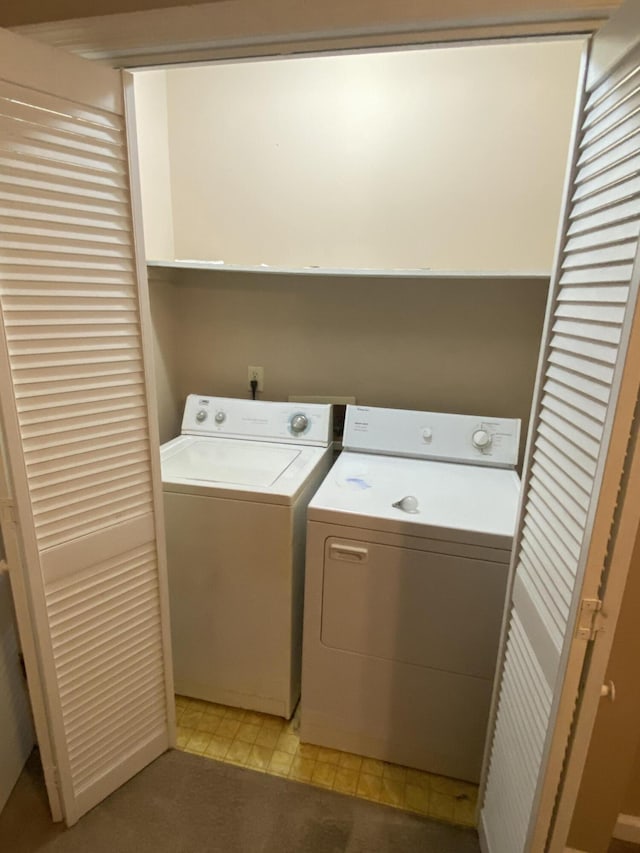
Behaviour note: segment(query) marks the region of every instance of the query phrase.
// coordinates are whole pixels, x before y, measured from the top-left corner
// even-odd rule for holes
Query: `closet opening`
[[[136,71],[135,93],[144,232],[152,316],[160,438],[164,444],[177,438],[187,395],[248,399],[247,369],[261,365],[261,401],[343,401],[367,406],[519,419],[522,427],[518,467],[522,464],[557,232],[584,38],[557,39],[269,59]],[[474,825],[478,779],[455,780],[407,766],[388,766],[374,757],[319,747],[300,740],[297,715],[291,721],[228,702],[207,702],[207,689],[177,698],[179,747],[466,825]],[[199,519],[184,496],[164,494],[169,539],[196,536]],[[194,560],[191,544],[178,553]]]

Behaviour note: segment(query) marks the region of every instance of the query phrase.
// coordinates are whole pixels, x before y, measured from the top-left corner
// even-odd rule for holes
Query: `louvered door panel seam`
[[[571,638],[574,596],[597,487],[598,466],[607,437],[610,404],[616,368],[624,354],[622,349],[640,234],[640,50],[590,99],[583,117],[563,238],[556,267],[546,332],[546,357],[539,376],[534,427],[525,474],[526,492],[514,554],[514,602],[508,625],[505,658],[483,809],[483,825],[494,834],[492,853],[520,853],[525,850],[551,719],[552,710],[549,678],[556,676],[566,638]],[[524,756],[525,770],[512,761],[505,744],[516,745],[531,728],[534,707],[536,750]],[[510,814],[501,808],[502,799],[517,785],[523,798],[519,813]],[[511,652],[517,643],[519,654]]]

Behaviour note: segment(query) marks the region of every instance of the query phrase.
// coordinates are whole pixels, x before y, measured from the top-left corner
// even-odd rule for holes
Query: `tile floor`
[[[178,696],[176,700],[178,731],[178,748],[225,762],[315,785],[464,826],[473,826],[478,787],[472,784],[330,749],[300,743],[297,733],[298,723],[296,717],[289,721],[265,714],[233,708]]]

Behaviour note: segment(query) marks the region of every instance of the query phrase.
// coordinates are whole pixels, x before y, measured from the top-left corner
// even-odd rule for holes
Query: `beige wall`
[[[136,73],[134,80],[136,107],[136,134],[139,153],[139,161],[146,257],[167,260],[175,258],[168,132],[166,85],[166,71]]]
[[[640,765],[638,761],[640,741],[640,681],[638,669],[640,658],[640,632],[638,620],[640,609],[640,535],[638,535],[631,563],[605,680],[615,682],[617,695],[615,702],[601,700],[594,728],[574,814],[568,846],[590,853],[606,853],[610,839],[619,813],[640,815]]]
[[[183,274],[172,292],[176,334],[164,340],[165,358],[175,363],[177,396],[181,404],[188,392],[239,397],[247,395],[247,365],[262,365],[265,372],[265,399],[285,400],[289,394],[355,395],[359,403],[374,405],[516,417],[528,420],[546,298],[546,283],[537,280],[501,281],[366,279],[335,277],[303,278],[216,272]],[[160,297],[152,288],[153,303]]]
[[[171,70],[167,74],[170,158],[176,257],[237,263],[342,268],[428,268],[437,270],[550,271],[553,254],[581,48],[577,41],[511,44],[230,64]]]

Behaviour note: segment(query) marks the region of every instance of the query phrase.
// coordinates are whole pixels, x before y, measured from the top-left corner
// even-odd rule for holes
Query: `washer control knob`
[[[486,450],[491,446],[493,438],[487,430],[483,429],[477,429],[472,436],[472,442],[473,446],[480,450]]]
[[[202,423],[206,420],[208,416],[208,412],[206,410],[202,409],[196,413],[195,419],[196,418],[197,423]]]
[[[304,413],[300,413],[293,415],[290,421],[290,428],[292,433],[298,435],[302,433],[307,429],[309,424],[308,418]]]
[[[220,410],[216,412],[215,416],[215,420],[216,424],[223,424],[226,419],[226,414],[224,411]]]
[[[433,433],[431,427],[425,427],[422,431],[422,438],[425,443],[430,443],[433,437]]]

